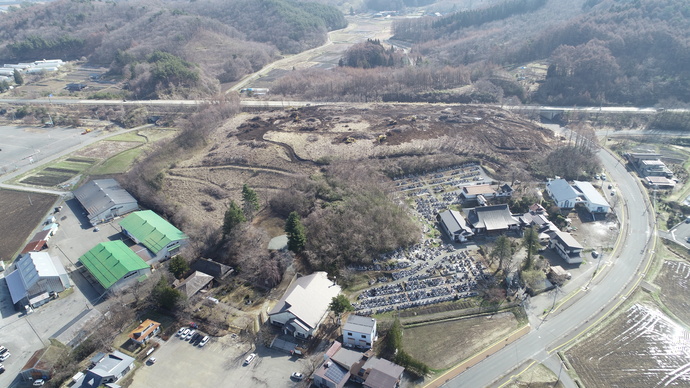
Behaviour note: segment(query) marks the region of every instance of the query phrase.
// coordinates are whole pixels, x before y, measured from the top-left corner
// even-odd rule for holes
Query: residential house
[[[147,264],[120,240],[116,240],[98,244],[78,259],[83,264],[92,278],[106,290],[112,291],[120,289],[129,285],[134,281],[138,281],[146,277],[150,272],[150,266]]]
[[[496,197],[496,191],[488,184],[482,184],[478,185],[465,186],[461,189],[460,198],[464,201],[468,201],[477,200],[477,195],[482,195],[486,199],[490,199]]]
[[[558,179],[547,182],[546,186],[546,190],[548,194],[558,207],[567,209],[575,207],[576,204],[579,200],[579,195],[575,189],[564,179]]]
[[[656,176],[669,178],[673,177],[673,173],[661,160],[662,155],[657,153],[649,152],[643,152],[639,153],[632,153],[626,154],[627,158],[638,170],[643,177]]]
[[[387,360],[375,357],[371,349],[364,353],[344,348],[336,340],[326,353],[324,363],[312,374],[315,387],[342,388],[348,380],[360,384],[367,388],[397,388],[401,380],[404,368]]]
[[[590,213],[608,213],[610,209],[610,205],[607,201],[590,182],[573,181],[574,188],[578,193],[580,198],[580,202],[584,204]]]
[[[541,205],[535,204],[529,207],[530,211],[519,217],[519,219],[522,228],[533,227],[537,230],[540,243],[543,245],[547,245],[550,240],[549,232],[553,230],[558,230],[558,228],[550,221],[548,219],[544,209]]]
[[[402,379],[402,375],[404,371],[403,367],[387,360],[375,357],[368,357],[365,363],[361,366],[360,370],[357,374],[357,380],[363,380],[362,383],[363,387],[368,388],[397,388]]]
[[[51,256],[46,252],[30,252],[21,256],[14,262],[15,270],[6,276],[6,280],[12,301],[16,308],[28,305],[32,307],[37,307],[49,301],[55,294],[63,291],[71,286],[70,280],[64,267],[58,258]]]
[[[375,318],[360,316],[351,314],[342,328],[343,344],[346,346],[350,346],[369,349],[377,338],[377,327]]]
[[[85,371],[83,376],[80,376],[71,388],[96,388],[105,385],[111,387],[115,385],[110,385],[118,381],[134,368],[134,358],[126,355],[118,351],[114,352],[100,359],[92,368]]]
[[[533,214],[545,214],[546,212],[546,210],[541,204],[535,203],[529,207],[529,212]]]
[[[340,293],[341,289],[338,285],[328,279],[326,272],[315,272],[315,273],[295,279],[283,296],[268,314],[270,323],[282,327],[285,334],[290,334],[297,338],[307,339],[313,335],[328,312],[332,299]]]
[[[511,213],[507,204],[501,204],[497,205],[478,207],[469,210],[467,220],[475,234],[497,234],[519,229],[519,222]]]
[[[201,290],[209,286],[213,280],[213,276],[204,273],[199,271],[195,271],[194,273],[182,281],[175,280],[174,287],[189,299]]]
[[[85,209],[89,220],[92,225],[96,225],[113,219],[139,209],[137,201],[113,179],[102,179],[90,181],[72,192],[75,197]]]
[[[460,212],[453,210],[447,210],[437,214],[437,220],[439,221],[442,228],[449,237],[454,241],[461,242],[465,242],[474,235],[471,228],[467,224],[465,219]]]
[[[640,171],[644,177],[652,176],[667,177],[669,178],[673,176],[673,172],[660,160],[642,160],[639,165]]]
[[[154,321],[149,319],[142,322],[132,331],[130,333],[128,337],[134,342],[141,345],[146,343],[149,339],[156,335],[160,330],[160,323]]]
[[[549,247],[555,250],[568,264],[577,264],[583,262],[581,254],[583,247],[571,234],[556,229],[549,232],[551,237]]]
[[[154,212],[150,210],[133,212],[118,223],[124,234],[131,238],[137,244],[142,244],[151,251],[153,259],[149,263],[158,261],[169,258],[179,253],[180,248],[188,243],[188,238],[185,234]]]
[[[535,204],[530,207],[530,211],[519,217],[522,227],[535,227],[538,232],[539,239],[541,244],[546,245],[555,250],[564,260],[570,264],[576,264],[582,262],[581,252],[583,248],[574,238],[571,234],[561,231],[557,226],[547,219],[543,207]]]
[[[217,281],[221,281],[234,272],[233,268],[229,266],[216,262],[210,259],[200,258],[193,262],[191,266],[192,270],[199,271],[211,275]]]
[[[512,187],[508,184],[507,183],[500,186],[496,194],[497,197],[508,198],[512,197],[514,191]]]

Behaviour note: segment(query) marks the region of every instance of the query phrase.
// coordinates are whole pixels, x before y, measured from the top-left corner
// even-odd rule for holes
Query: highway
[[[89,106],[112,105],[135,106],[143,105],[156,106],[194,106],[203,104],[214,103],[215,99],[187,100],[103,100],[57,98],[46,98],[32,99],[10,98],[0,99],[0,104],[33,105],[44,105],[48,104],[61,105],[82,105]],[[612,113],[653,114],[660,112],[658,108],[648,107],[627,107],[623,106],[613,107],[592,107],[527,105],[511,106],[489,104],[495,107],[518,112],[523,111],[537,110],[545,112],[572,112],[595,113]],[[348,102],[300,101],[290,100],[244,99],[239,102],[242,107],[271,109],[287,107],[301,107],[308,106],[353,104]],[[690,113],[690,109],[682,109],[666,109],[665,112],[682,113]],[[422,104],[418,103],[377,102],[374,104],[391,104],[395,105],[406,104]],[[449,106],[460,106],[468,104],[445,104]],[[247,85],[244,81],[241,85]]]
[[[587,290],[583,290],[573,297],[569,306],[552,314],[539,327],[515,342],[446,383],[445,387],[484,387],[496,385],[501,378],[512,373],[521,373],[520,367],[528,360],[546,361],[549,357],[555,357],[555,352],[597,324],[600,319],[606,316],[622,302],[636,286],[645,271],[638,271],[653,252],[651,247],[656,233],[653,212],[646,211],[646,206],[649,202],[643,189],[638,183],[636,178],[628,172],[623,164],[605,150],[599,150],[599,156],[610,177],[618,186],[624,205],[625,213],[622,217],[621,233],[624,233],[612,257],[612,264],[605,276],[599,276],[592,282]]]

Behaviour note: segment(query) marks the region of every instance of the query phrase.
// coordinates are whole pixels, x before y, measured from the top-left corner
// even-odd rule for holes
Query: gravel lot
[[[263,347],[253,350],[250,344],[226,336],[212,339],[204,348],[195,347],[176,337],[172,337],[152,354],[158,361],[153,365],[144,365],[136,371],[130,388],[197,387],[228,386],[230,382],[233,387],[289,387],[306,386],[304,382],[300,383],[290,379],[291,372],[302,371],[306,368],[305,360],[293,358],[286,353]],[[244,358],[251,352],[257,353],[258,357],[248,366],[242,366]]]

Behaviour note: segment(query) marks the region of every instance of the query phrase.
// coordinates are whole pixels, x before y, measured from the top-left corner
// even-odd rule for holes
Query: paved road
[[[87,100],[60,98],[45,98],[31,99],[9,98],[0,100],[0,104],[39,105],[43,104],[66,105],[91,105],[95,106],[104,105],[137,105],[170,106],[191,106],[213,102],[213,99],[193,100]],[[581,107],[525,105],[517,106],[491,105],[495,107],[513,111],[537,110],[542,111],[600,113],[618,113],[651,114],[658,113],[659,109],[647,107],[627,107],[623,106],[613,107]],[[342,102],[304,101],[288,100],[241,100],[241,107],[264,108],[297,107],[315,105],[347,105],[351,103]],[[690,109],[667,109],[666,112],[683,113],[689,113]],[[419,104],[417,103],[401,103],[393,102],[389,103],[377,102],[377,104]],[[247,84],[243,81],[240,86]],[[462,104],[449,104],[453,106]],[[268,71],[272,68],[269,64]],[[321,46],[315,50],[325,47]]]
[[[620,303],[643,276],[638,271],[649,256],[650,245],[655,233],[653,215],[644,208],[649,202],[637,180],[615,157],[603,150],[598,155],[612,178],[618,185],[626,210],[622,220],[622,233],[626,233],[612,259],[613,263],[606,276],[599,276],[593,281],[588,290],[580,292],[571,299],[568,307],[555,312],[540,327],[444,385],[450,387],[485,387],[495,385],[504,375],[522,371],[518,369],[526,360],[534,359],[540,362],[547,361],[561,347],[588,330]],[[546,364],[553,364],[552,360]]]

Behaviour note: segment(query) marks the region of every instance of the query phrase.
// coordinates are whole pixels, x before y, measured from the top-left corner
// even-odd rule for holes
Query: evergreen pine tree
[[[238,205],[234,201],[230,201],[228,208],[225,213],[223,227],[223,235],[226,236],[237,226],[242,223],[247,221],[244,214]]]
[[[306,233],[304,227],[301,222],[299,215],[294,211],[290,213],[290,214],[287,220],[285,230],[287,234],[288,238],[288,249],[296,253],[301,252],[304,248],[306,244]]]

